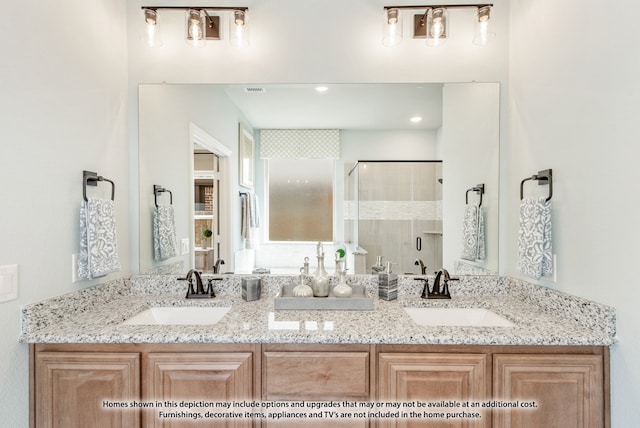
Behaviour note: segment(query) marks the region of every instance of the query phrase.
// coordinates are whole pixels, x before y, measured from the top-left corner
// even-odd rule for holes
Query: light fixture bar
[[[214,11],[234,11],[236,10],[247,11],[250,9],[247,7],[240,7],[242,6],[234,7],[226,7],[204,6],[142,6],[141,9],[164,10],[186,10],[193,9],[197,10]]]
[[[433,9],[442,8],[452,9],[455,8],[474,8],[489,7],[493,7],[493,4],[487,3],[480,4],[446,4],[424,5],[412,5],[390,6],[384,6],[384,10],[392,9],[411,10]]]
[[[494,5],[490,3],[481,3],[477,4],[445,4],[423,5],[412,5],[384,6],[385,11],[393,9],[398,10],[424,10],[424,13],[414,14],[413,25],[413,39],[427,39],[428,45],[437,45],[441,43],[439,39],[446,39],[447,35],[446,16],[446,10],[452,9],[473,8],[477,10],[487,10],[484,21],[488,21],[489,17],[489,11]],[[429,15],[435,11],[441,11],[445,13],[440,12],[443,16],[438,21],[442,20],[442,31],[438,38],[427,37],[427,25],[433,22],[429,20]],[[484,45],[487,41],[486,24],[485,22],[484,33],[474,38],[474,44]],[[436,43],[432,43],[435,39]]]

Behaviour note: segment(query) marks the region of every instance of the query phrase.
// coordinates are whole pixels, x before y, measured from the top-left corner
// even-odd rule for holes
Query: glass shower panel
[[[345,242],[351,244],[358,244],[358,231],[357,227],[358,211],[358,170],[359,172],[358,163],[354,165],[350,164],[344,164],[344,184],[345,182],[344,191],[343,211],[344,225],[344,230]]]
[[[414,263],[419,259],[428,266],[427,272],[433,272],[442,266],[442,184],[439,180],[442,176],[442,161],[380,162],[359,162],[358,167],[358,204],[357,228],[358,244],[368,252],[366,261],[368,268],[376,263],[376,256],[382,256],[383,260],[395,263],[393,270],[398,273],[420,273],[420,267]]]

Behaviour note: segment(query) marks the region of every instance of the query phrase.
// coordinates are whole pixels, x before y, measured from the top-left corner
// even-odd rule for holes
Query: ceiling
[[[442,84],[438,83],[428,84],[336,84],[322,85],[328,88],[324,93],[314,90],[317,85],[305,84],[248,85],[229,85],[224,90],[255,129],[328,129],[361,130],[436,129],[440,127],[442,122]],[[422,116],[422,122],[412,123],[409,119],[415,116]]]

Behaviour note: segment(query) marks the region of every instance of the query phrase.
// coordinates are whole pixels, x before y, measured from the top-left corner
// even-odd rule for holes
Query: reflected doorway
[[[221,182],[220,165],[220,157],[198,145],[194,146],[194,184],[194,264],[196,269],[203,272],[213,273],[220,250],[221,237],[220,230],[220,186]]]
[[[222,272],[233,269],[232,260],[230,264],[231,245],[230,220],[231,212],[229,174],[229,161],[232,151],[194,124],[190,124],[192,146],[192,211],[191,234],[193,242],[191,254],[192,266],[199,271],[206,273]],[[228,268],[220,267],[225,264]]]

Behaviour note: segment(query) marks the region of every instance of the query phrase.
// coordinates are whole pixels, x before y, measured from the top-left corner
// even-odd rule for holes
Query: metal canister
[[[242,296],[243,300],[248,301],[252,301],[259,300],[261,296],[261,278],[255,277],[243,277],[241,281],[242,287]]]

